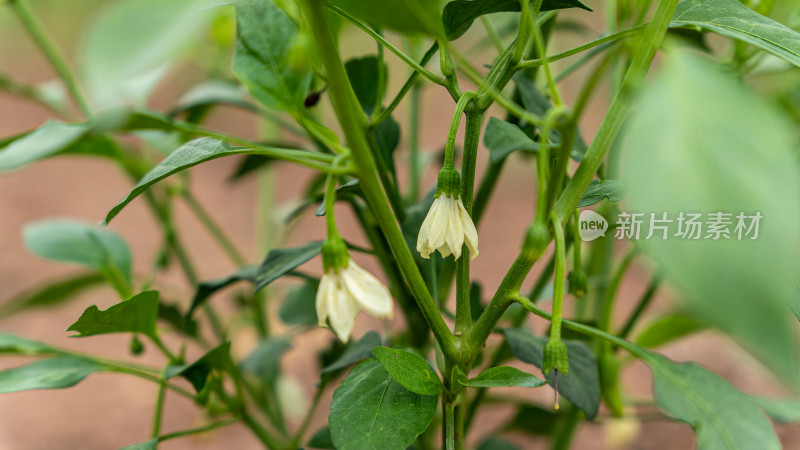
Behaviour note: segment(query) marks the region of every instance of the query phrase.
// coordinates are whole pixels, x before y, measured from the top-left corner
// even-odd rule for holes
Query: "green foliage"
[[[538,387],[548,383],[547,382],[533,375],[512,367],[504,366],[499,366],[486,369],[474,378],[466,379],[462,372],[457,380],[459,384],[469,387],[510,387],[514,386],[525,387]]]
[[[14,354],[31,356],[59,354],[62,351],[43,343],[27,339],[8,333],[0,333],[0,353]]]
[[[66,331],[74,331],[78,333],[75,337],[84,337],[102,334],[125,332],[141,333],[147,336],[156,337],[156,322],[158,317],[159,295],[157,291],[146,291],[136,295],[105,310],[101,310],[95,305],[89,306],[75,322]]]
[[[51,120],[31,133],[14,140],[0,150],[0,171],[8,171],[21,168],[30,163],[49,157],[57,155],[86,155],[116,157],[115,149],[108,139],[98,136],[89,136],[90,126],[83,124],[67,124]]]
[[[28,292],[25,292],[11,299],[0,305],[0,318],[6,317],[28,309],[54,306],[65,302],[74,299],[76,295],[94,287],[102,283],[106,279],[100,274],[88,273],[90,274],[82,274],[65,278]]]
[[[288,325],[294,325],[311,326],[317,324],[318,320],[315,308],[315,299],[320,280],[313,280],[307,280],[300,286],[293,288],[287,295],[278,312],[280,318],[282,322]]]
[[[755,397],[751,399],[773,420],[780,423],[796,423],[800,422],[800,400],[794,399],[771,398],[763,397]]]
[[[612,202],[617,202],[621,200],[625,197],[626,193],[625,187],[621,182],[614,180],[592,180],[592,181],[578,204],[578,207],[586,207],[597,203],[605,199],[607,199]]]
[[[655,348],[703,330],[706,326],[699,322],[695,319],[684,315],[676,315],[663,316],[656,319],[647,325],[637,336],[635,341],[637,345],[647,348]]]
[[[406,33],[423,33],[442,38],[444,32],[441,20],[440,9],[441,0],[385,0],[379,3],[367,2],[359,0],[331,0],[331,4],[340,8],[348,13],[373,25],[382,28],[387,28]]]
[[[232,366],[232,362],[230,358],[230,342],[224,342],[204,355],[193,363],[180,365],[171,365],[167,366],[164,372],[164,379],[169,379],[176,376],[180,376],[189,381],[199,394],[206,387],[209,377],[213,370],[225,371],[229,371]]]
[[[20,367],[0,371],[0,394],[39,389],[59,389],[74,386],[92,373],[111,370],[109,366],[89,359],[73,356],[64,356],[37,361]]]
[[[349,342],[340,357],[322,369],[322,375],[335,373],[349,366],[372,356],[372,349],[379,346],[381,342],[380,337],[376,332],[370,331],[357,341],[353,341]]]
[[[226,287],[239,281],[247,281],[255,283],[258,266],[244,266],[229,276],[203,282],[199,284],[186,315],[187,320],[191,318],[196,309],[204,304],[216,292]]]
[[[539,143],[534,141],[520,129],[517,125],[492,117],[487,124],[484,136],[484,144],[490,152],[490,159],[494,162],[504,158],[513,152],[520,150],[534,153],[539,151]]]
[[[290,272],[321,253],[322,247],[322,241],[315,241],[303,246],[271,250],[257,271],[255,281],[255,287],[256,291],[260,290],[275,280]]]
[[[285,338],[263,339],[250,354],[240,363],[240,367],[243,372],[252,374],[256,376],[265,384],[270,385],[275,383],[280,371],[280,359],[284,352],[290,348],[289,340]]]
[[[399,349],[393,349],[378,346],[372,349],[372,352],[375,357],[394,379],[405,388],[412,392],[422,395],[437,395],[442,389],[442,385],[441,381],[435,372],[431,369],[426,360],[414,353]]]

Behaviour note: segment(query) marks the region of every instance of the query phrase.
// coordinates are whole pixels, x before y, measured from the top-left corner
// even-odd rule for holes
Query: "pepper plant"
[[[11,334],[0,334],[0,352],[41,357],[28,364],[0,371],[0,393],[70,387],[95,372],[114,372],[150,380],[158,386],[152,430],[129,448],[150,449],[162,442],[241,422],[269,449],[516,448],[500,437],[509,430],[533,434],[557,449],[567,448],[583,423],[603,423],[616,443],[630,442],[645,418],[676,420],[694,428],[698,449],[772,449],[781,445],[771,423],[800,420],[797,335],[798,274],[800,75],[800,16],[793,0],[621,0],[602,2],[571,0],[241,0],[235,3],[210,0],[119,0],[90,24],[73,68],[25,0],[6,0],[2,7],[16,17],[60,78],[60,95],[0,73],[0,89],[45,105],[55,117],[39,128],[0,140],[0,169],[7,171],[63,154],[100,158],[121,169],[134,186],[98,225],[58,219],[30,224],[22,233],[28,249],[46,259],[82,265],[87,270],[3,303],[2,316],[69,300],[91,286],[107,283],[120,300],[104,311],[92,305],[66,329],[78,338],[119,332],[130,335],[130,357],[111,359],[74,352]],[[233,180],[256,175],[262,187],[259,202],[263,261],[246,259],[193,192],[190,167],[227,156],[241,158]],[[509,160],[532,165],[531,221],[515,255],[507,255],[508,269],[498,286],[479,285],[472,276],[470,263],[479,256],[480,222],[506,220],[486,213]],[[786,399],[752,397],[697,363],[675,363],[654,349],[710,328],[724,332],[758,360]],[[319,376],[313,403],[298,424],[287,420],[280,359],[297,334],[330,327],[330,345],[319,354]],[[286,248],[272,223],[279,213],[269,206],[269,172],[284,164],[300,165],[317,174],[282,227],[287,232],[299,217],[324,216],[325,240]],[[184,202],[239,270],[214,280],[199,280],[173,216],[176,203]],[[112,222],[133,200],[145,204],[161,224],[161,249],[149,273],[133,273],[132,252]],[[201,81],[164,112],[144,106],[149,92],[181,50],[196,43],[204,32],[203,49],[195,55]],[[432,113],[420,107],[422,96],[437,90],[453,100],[443,154],[422,152],[419,125]],[[265,126],[257,140],[210,128],[209,113],[221,104],[252,112]],[[187,397],[207,412],[207,425],[166,433],[161,426],[164,404],[172,394]],[[687,240],[685,213],[758,216],[762,228],[710,228]],[[631,313],[619,308],[620,284],[635,261],[653,277]],[[635,360],[650,368],[654,393],[649,399],[632,398],[620,374]],[[194,290],[167,301],[155,275],[176,264]],[[495,431],[473,426],[489,401],[514,411],[508,423]],[[218,291],[238,281],[251,286],[232,315],[218,313]],[[231,356],[232,330],[253,326],[260,342],[245,359]],[[400,318],[384,330],[351,335],[360,310],[382,319]],[[611,99],[595,133],[587,133],[587,106],[600,91]],[[504,388],[549,390],[548,401],[535,403],[499,394]],[[333,390],[327,426],[313,433],[309,426],[322,398]],[[344,39],[375,42],[367,56],[345,59]],[[668,313],[650,311],[651,301],[664,285],[676,299]],[[368,247],[352,244],[362,236],[336,225],[343,209],[354,216]],[[653,213],[649,236],[633,231],[630,212]],[[164,354],[160,368],[138,363],[134,357],[147,350]],[[585,43],[561,52],[563,36],[575,32]],[[583,220],[589,210],[611,225]],[[439,173],[435,185],[426,183],[426,172]],[[283,279],[297,286],[281,296]],[[371,259],[379,274],[361,268]],[[278,320],[291,331],[276,334]],[[390,90],[389,79],[406,81]],[[536,334],[533,324],[550,323]],[[479,175],[478,160],[489,161]]]

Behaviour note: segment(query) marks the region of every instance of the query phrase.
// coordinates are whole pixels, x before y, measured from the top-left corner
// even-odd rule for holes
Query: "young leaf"
[[[779,113],[738,79],[723,72],[698,56],[676,49],[666,57],[660,73],[652,81],[631,118],[620,178],[628,189],[626,204],[630,210],[652,212],[659,220],[665,212],[668,219],[668,240],[657,233],[655,238],[637,241],[645,252],[659,263],[668,277],[687,294],[685,307],[701,321],[717,327],[732,336],[782,378],[796,384],[800,383],[800,365],[794,320],[786,312],[796,295],[796,287],[792,285],[799,241],[800,217],[800,168],[797,164],[795,134]],[[701,214],[698,222],[704,225],[697,238],[684,226],[683,235],[677,233],[681,213],[687,219],[689,213]],[[720,236],[716,241],[705,224],[713,222],[712,214],[719,214],[729,237]],[[755,227],[748,235],[745,228],[753,226],[756,215],[760,216],[755,240]],[[739,239],[735,228],[744,225]],[[670,138],[662,139],[666,129]]]
[[[652,369],[654,378],[654,390],[657,403],[666,413],[694,427],[697,435],[697,446],[699,450],[714,449],[739,450],[765,450],[781,448],[780,442],[765,415],[748,396],[738,391],[725,380],[696,364],[677,364],[659,355],[651,354],[646,360]]]
[[[751,399],[759,406],[759,408],[763,411],[773,420],[780,423],[796,423],[800,422],[800,400],[789,398],[780,398],[752,397]]]
[[[192,316],[195,310],[203,304],[216,292],[230,285],[239,281],[248,281],[255,284],[256,275],[258,270],[258,266],[253,265],[242,267],[230,276],[207,281],[199,284],[196,291],[191,304],[186,314],[186,319],[189,320]]]
[[[380,336],[375,331],[370,331],[357,341],[352,341],[348,343],[343,353],[336,361],[325,367],[321,371],[323,375],[332,373],[338,371],[372,356],[372,349],[381,344]]]
[[[294,288],[288,293],[279,310],[279,317],[284,324],[297,326],[300,325],[307,326],[316,325],[318,321],[316,313],[315,302],[319,281],[315,279],[313,280],[308,280],[302,285]]]
[[[0,354],[4,353],[34,356],[52,354],[58,354],[63,353],[59,350],[41,342],[31,340],[7,333],[0,333]]]
[[[737,0],[686,0],[679,4],[672,18],[671,27],[685,27],[689,28],[700,27],[733,39],[737,39],[762,49],[800,68],[800,33],[752,10]]]
[[[610,202],[617,202],[621,200],[625,197],[626,193],[625,187],[621,182],[614,180],[592,180],[589,186],[583,195],[578,205],[579,208],[589,206],[597,203],[607,198]]]
[[[564,340],[568,350],[570,371],[568,375],[560,373],[558,380],[558,392],[586,413],[588,419],[594,418],[597,414],[600,402],[600,390],[597,365],[594,355],[584,342],[578,341]],[[548,338],[533,335],[529,331],[518,328],[508,328],[503,330],[507,342],[514,356],[521,361],[532,364],[541,369],[544,347]],[[554,384],[553,372],[545,376],[550,384]]]
[[[152,337],[156,336],[156,322],[158,318],[159,296],[158,291],[145,291],[102,311],[95,305],[88,307],[77,321],[70,326],[66,331],[75,331],[79,333],[73,337],[83,337],[103,334],[125,332],[136,332]]]
[[[256,283],[255,290],[257,291],[263,288],[275,280],[288,273],[318,255],[321,251],[322,245],[322,241],[314,241],[303,246],[271,250],[259,268],[256,277]]]
[[[419,395],[406,389],[390,375],[378,361],[370,359],[356,366],[334,392],[329,421],[332,440],[337,449],[380,450],[404,450],[428,427],[436,412],[438,400],[437,395]]]
[[[637,337],[635,341],[637,345],[646,348],[654,348],[684,337],[702,330],[707,327],[695,319],[684,315],[668,315],[659,318],[650,323]]]
[[[4,318],[30,308],[34,308],[51,306],[65,302],[76,297],[79,293],[103,283],[105,279],[102,275],[94,273],[82,274],[62,279],[32,291],[23,293],[0,305],[0,318]]]
[[[454,0],[445,5],[442,18],[448,40],[456,39],[465,33],[476,19],[483,15],[501,12],[518,12],[522,10],[518,0]],[[575,7],[591,11],[593,10],[578,0],[543,0],[540,11],[544,11]]]
[[[109,366],[85,358],[73,356],[63,356],[38,361],[19,367],[0,371],[0,394],[39,389],[57,389],[70,387],[75,385],[92,373],[111,370]]]
[[[258,377],[260,381],[266,384],[272,384],[276,381],[280,371],[280,359],[284,352],[290,348],[290,344],[288,338],[274,338],[262,340],[252,352],[240,363],[240,367],[243,372],[249,373]]]
[[[7,171],[20,168],[28,164],[52,156],[66,154],[106,156],[116,156],[106,138],[88,136],[90,126],[83,124],[67,124],[51,120],[29,134],[13,141],[0,152],[0,171]]]
[[[288,62],[294,40],[298,38],[295,24],[290,17],[271,0],[245,0],[236,3],[237,37],[233,63],[233,72],[243,83],[255,99],[271,109],[291,110],[301,108],[309,89],[312,78],[311,67],[298,68]],[[307,60],[312,55],[304,55]]]
[[[530,138],[516,125],[502,120],[495,117],[491,117],[485,129],[484,144],[489,151],[491,162],[498,161],[506,157],[513,152],[520,150],[534,153],[539,151],[539,143],[534,141]]]
[[[500,366],[490,368],[482,372],[476,377],[469,379],[461,379],[457,381],[464,386],[485,388],[488,387],[509,387],[513,386],[528,387],[538,387],[548,383],[547,382],[533,375],[512,367],[504,366]]]
[[[168,366],[164,373],[164,378],[167,379],[177,376],[181,376],[190,382],[198,393],[205,387],[208,377],[213,369],[224,371],[229,370],[232,366],[232,362],[230,358],[230,342],[225,342],[207,353],[199,359],[192,363],[176,366]]]
[[[63,262],[77,263],[89,267],[102,273],[113,282],[118,278],[130,287],[131,281],[131,253],[125,241],[116,233],[108,229],[70,220],[52,220],[39,222],[26,226],[23,232],[24,243],[30,251],[43,258]]]
[[[437,375],[423,358],[416,354],[403,350],[378,346],[371,350],[375,357],[384,367],[394,379],[404,387],[412,392],[423,395],[436,395],[441,391],[442,387],[441,381]]]
[[[384,0],[380,2],[372,2],[360,0],[331,0],[330,3],[342,9],[351,15],[379,28],[389,28],[402,33],[423,33],[438,37],[444,37],[444,32],[440,12],[441,0]]]

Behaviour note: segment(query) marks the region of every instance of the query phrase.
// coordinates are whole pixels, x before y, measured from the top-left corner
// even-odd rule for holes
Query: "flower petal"
[[[478,235],[474,223],[463,205],[463,201],[459,200],[458,205],[461,221],[463,225],[464,235],[464,240],[471,253],[471,260],[478,256]]]
[[[330,322],[333,329],[342,342],[347,343],[349,339],[354,325],[355,319],[359,311],[359,306],[341,282],[341,277],[333,290],[333,295],[329,296],[328,301]]]
[[[393,314],[393,304],[391,295],[386,287],[377,279],[371,274],[359,266],[351,259],[347,268],[343,270],[342,277],[344,285],[360,307],[372,315],[381,318],[391,318]]]
[[[322,277],[317,290],[315,303],[318,320],[318,325],[321,327],[327,327],[327,320],[329,313],[328,307],[329,303],[329,298],[332,294],[331,288],[336,283],[335,278],[338,278],[338,275],[334,273],[325,273]]]
[[[448,205],[448,232],[446,241],[456,260],[461,256],[464,239],[464,230],[458,206],[462,200],[451,198]]]

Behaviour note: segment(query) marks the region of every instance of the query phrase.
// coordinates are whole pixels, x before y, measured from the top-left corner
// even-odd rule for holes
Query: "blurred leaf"
[[[354,196],[362,196],[362,192],[360,186],[360,181],[354,178],[340,185],[336,188],[336,200],[338,201],[352,198]],[[324,195],[320,193],[311,198],[308,199],[314,203],[320,202],[319,206],[315,211],[315,216],[324,216],[326,212],[325,210]]]
[[[372,2],[360,0],[330,0],[330,3],[342,9],[351,15],[379,28],[389,28],[402,33],[423,33],[438,37],[444,37],[440,11],[441,0],[384,0],[380,2]]]
[[[234,106],[249,110],[255,110],[256,106],[249,102],[245,91],[240,84],[222,80],[216,80],[212,79],[197,84],[193,86],[178,100],[173,108],[170,112],[171,115],[176,115],[182,112],[204,107],[218,105],[227,105]]]
[[[403,350],[378,346],[372,349],[372,352],[375,357],[394,379],[404,387],[412,392],[423,395],[437,395],[442,389],[442,383],[438,376],[430,367],[425,359],[414,353]]]
[[[535,153],[539,150],[539,143],[534,141],[529,137],[516,125],[502,120],[495,117],[491,117],[485,129],[484,144],[490,153],[490,161],[495,162],[500,160],[506,157],[513,152],[520,150]]]
[[[256,347],[240,364],[240,368],[243,372],[252,374],[258,377],[260,381],[266,384],[271,384],[275,383],[280,372],[280,361],[281,357],[290,347],[290,343],[288,338],[273,338],[261,340]]]
[[[19,367],[0,371],[0,394],[39,389],[59,389],[74,386],[92,373],[111,370],[111,367],[85,358],[73,356],[63,356],[54,358],[41,360]]]
[[[762,411],[763,411],[773,420],[779,423],[796,423],[800,422],[800,400],[787,398],[777,398],[755,397],[750,397]]]
[[[307,445],[311,448],[324,449],[329,449],[334,450],[335,448],[333,444],[331,436],[330,430],[327,426],[320,429],[312,436]]]
[[[600,402],[600,390],[597,364],[594,355],[584,342],[579,341],[565,340],[568,352],[570,370],[568,374],[559,373],[558,392],[586,413],[587,418],[591,420],[597,415]],[[502,330],[510,349],[516,358],[541,369],[542,365],[543,353],[547,338],[533,335],[529,331],[518,328],[507,328]],[[554,384],[554,372],[550,372],[546,377],[551,386]]]
[[[208,377],[214,369],[222,371],[227,371],[232,367],[232,363],[230,359],[230,342],[224,342],[204,355],[193,363],[176,366],[169,366],[165,369],[164,378],[167,379],[177,376],[181,376],[190,382],[198,393],[205,387]]]
[[[355,363],[372,356],[372,349],[381,345],[380,335],[373,331],[368,331],[362,338],[357,341],[352,341],[346,346],[344,351],[341,356],[329,365],[325,367],[321,371],[323,375],[335,372],[345,368]]]
[[[388,69],[385,64],[381,73],[379,70],[379,61],[377,57],[372,55],[363,57],[350,59],[345,64],[345,69],[357,98],[362,108],[367,114],[371,114],[378,103],[379,85],[379,73],[382,78],[380,84],[386,85],[388,76]]]
[[[41,342],[31,340],[7,333],[0,332],[0,354],[5,353],[32,356],[63,353],[62,351]]]
[[[173,0],[166,2],[159,0],[129,0],[122,2],[111,2],[100,15],[89,24],[80,54],[81,68],[93,103],[101,109],[124,104],[143,104],[151,90],[166,72],[168,66],[179,52],[196,40],[196,32],[204,26],[213,15],[211,8],[229,2],[217,0]]]
[[[271,250],[259,268],[256,277],[256,283],[255,290],[257,291],[263,288],[275,280],[288,273],[318,255],[321,251],[322,245],[322,241],[314,241],[303,246]]]
[[[88,307],[77,321],[70,326],[66,331],[75,331],[79,333],[73,337],[83,337],[110,333],[129,332],[140,333],[152,337],[156,337],[156,322],[158,318],[159,296],[158,291],[145,291],[102,311],[95,305]]]
[[[233,62],[233,72],[243,83],[255,99],[267,107],[274,109],[292,110],[302,108],[303,102],[308,92],[312,78],[310,67],[299,71],[288,61],[294,40],[298,38],[296,27],[291,18],[270,0],[244,0],[236,3],[237,39]]]
[[[799,67],[800,67],[800,33],[752,10],[737,0],[685,0],[679,4],[672,18],[671,27],[687,27],[691,28],[700,27],[733,39],[737,39],[762,49]]]
[[[73,220],[48,220],[26,225],[23,231],[23,237],[27,248],[39,257],[55,261],[80,264],[98,271],[106,276],[112,284],[119,277],[130,287],[132,275],[130,250],[124,240],[116,233],[106,228],[95,226]]]
[[[497,437],[487,437],[477,448],[477,450],[517,450],[520,448],[515,445],[509,442],[504,440]]]
[[[512,420],[507,424],[506,429],[512,431],[518,431],[530,434],[539,435],[552,435],[555,431],[559,419],[559,415],[551,409],[545,409],[536,405],[528,404],[521,404]]]
[[[139,130],[148,130],[171,131],[175,130],[175,125],[172,119],[159,113],[144,109],[118,108],[113,108],[97,114],[90,119],[91,131],[94,133],[117,132],[127,132]]]
[[[647,348],[654,348],[682,338],[704,329],[706,326],[695,319],[682,315],[667,315],[659,318],[651,322],[637,337],[635,341],[637,345]]]
[[[501,12],[518,12],[522,10],[518,0],[454,0],[445,5],[442,18],[444,23],[447,39],[452,40],[457,39],[467,31],[475,20],[483,15]],[[544,11],[568,8],[579,8],[591,11],[593,10],[578,0],[543,0],[540,11]]]
[[[692,426],[697,434],[697,449],[702,450],[710,449],[743,450],[750,449],[757,450],[780,449],[781,445],[769,421],[750,398],[737,390],[722,378],[695,364],[677,364],[659,355],[651,354],[646,359],[653,371],[655,396],[658,406],[671,416]]]
[[[4,318],[30,308],[46,307],[56,305],[75,298],[78,294],[98,285],[104,282],[105,278],[100,274],[91,273],[89,274],[82,274],[65,278],[28,292],[19,295],[0,305],[0,318]]]
[[[173,330],[191,337],[196,337],[198,331],[197,322],[185,316],[177,304],[162,302],[159,303],[158,314],[158,319],[168,324]]]
[[[143,442],[124,447],[119,450],[157,450],[158,438],[153,438],[153,439]]]
[[[589,206],[597,203],[607,198],[610,202],[617,202],[623,199],[627,193],[625,187],[621,182],[614,180],[601,180],[593,179],[584,194],[578,205],[579,208]]]
[[[246,176],[255,173],[260,169],[268,167],[276,159],[262,155],[247,155],[242,158],[240,163],[228,179],[229,182],[237,182]],[[291,146],[282,146],[280,147],[289,148]]]
[[[787,310],[796,295],[793,280],[800,225],[800,170],[795,155],[795,133],[769,105],[739,81],[722,73],[697,56],[677,51],[668,54],[659,74],[648,87],[630,122],[626,149],[623,155],[621,179],[628,189],[627,205],[631,210],[664,213],[673,221],[669,228],[670,239],[643,239],[638,242],[646,253],[661,265],[668,277],[688,294],[685,308],[703,322],[714,325],[734,337],[777,374],[796,385],[800,382],[798,348],[794,324]],[[679,213],[698,212],[709,222],[708,213],[730,213],[730,239],[712,240],[704,227],[700,239],[684,239],[676,235]],[[761,214],[757,240],[743,233],[739,241],[734,227],[739,213],[749,216]],[[750,221],[741,220],[745,230]]]
[[[369,359],[356,366],[334,392],[329,421],[332,439],[337,449],[382,450],[405,449],[428,427],[436,412],[439,397],[435,395],[419,395],[407,390],[391,376],[377,360]]]
[[[294,288],[288,293],[279,310],[279,316],[282,322],[287,325],[300,326],[315,326],[318,322],[315,301],[319,283],[318,279],[306,280],[303,285]]]
[[[547,382],[533,375],[512,367],[504,366],[488,368],[475,377],[467,380],[462,373],[458,383],[464,386],[485,388],[488,387],[510,387],[515,386],[535,388],[547,384]]]
[[[186,314],[187,320],[191,318],[195,310],[203,304],[216,292],[230,285],[239,281],[248,281],[255,284],[256,275],[258,270],[258,266],[251,265],[242,267],[230,276],[202,282],[198,285],[197,290],[190,306]]]
[[[470,313],[474,322],[476,322],[482,314],[485,309],[485,306],[482,299],[482,286],[478,283],[473,281],[470,285]]]

